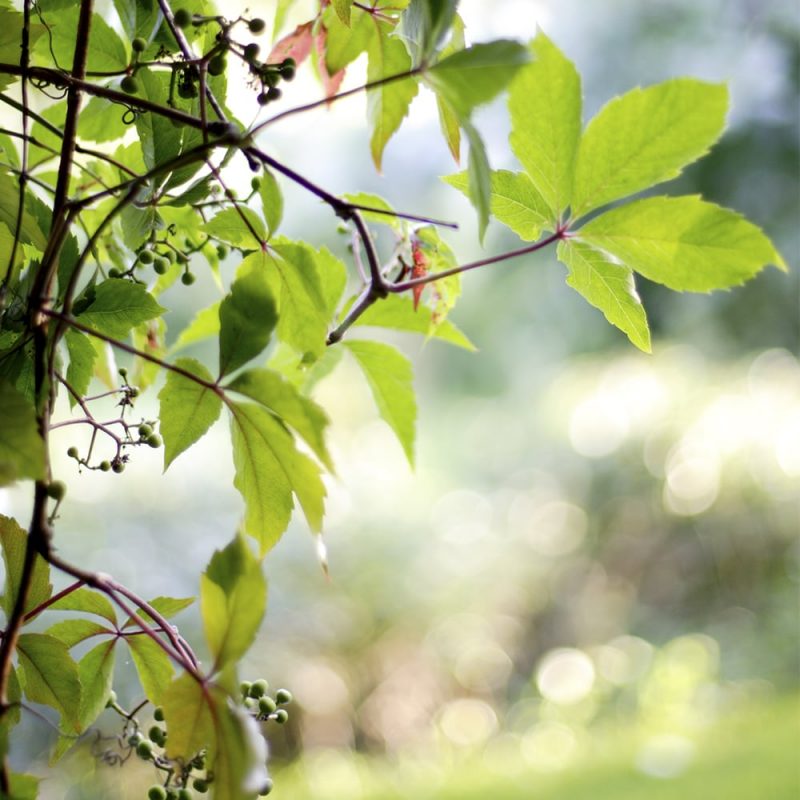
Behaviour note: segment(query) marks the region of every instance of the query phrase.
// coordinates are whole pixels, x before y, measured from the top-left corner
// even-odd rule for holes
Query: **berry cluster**
[[[288,710],[279,706],[288,705],[293,699],[290,691],[286,689],[277,689],[274,698],[267,694],[269,687],[268,682],[264,679],[259,679],[253,682],[245,681],[240,685],[244,705],[258,721],[273,721],[279,724],[285,724],[289,718]]]

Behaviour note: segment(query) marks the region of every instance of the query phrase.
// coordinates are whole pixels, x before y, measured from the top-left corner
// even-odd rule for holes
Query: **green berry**
[[[121,80],[120,87],[122,91],[128,94],[136,94],[139,90],[139,84],[135,77],[131,75],[127,75]]]
[[[153,262],[154,258],[152,251],[148,250],[142,250],[138,255],[138,260],[143,264],[149,264]]]
[[[268,715],[276,711],[277,707],[275,701],[271,698],[267,696],[262,696],[259,700],[258,704],[260,713]]]
[[[153,433],[153,427],[147,423],[142,423],[138,428],[138,433],[141,438],[145,439]],[[156,713],[161,710],[160,707],[156,709]],[[163,710],[161,713],[163,714]]]
[[[123,378],[127,378],[128,372],[127,368],[123,367],[119,367],[118,372],[119,376]]]
[[[266,70],[262,71],[261,75],[262,83],[269,87],[275,86],[279,83],[280,79],[280,73],[271,68]]]
[[[180,82],[178,86],[178,93],[181,98],[186,99],[190,99],[195,98],[198,94],[197,88],[191,78]]]
[[[146,739],[142,739],[136,746],[136,752],[138,756],[144,760],[149,760],[152,756],[152,742]]]
[[[252,683],[249,690],[249,696],[256,699],[262,697],[267,691],[269,687],[268,682],[262,678]]]
[[[179,28],[184,29],[188,27],[192,22],[192,15],[186,8],[182,8],[175,11],[174,18],[175,25]]]
[[[123,472],[125,468],[125,464],[121,461],[116,459],[111,463],[111,468],[113,472],[118,474]]]
[[[274,785],[272,780],[268,778],[259,792],[259,796],[265,796],[271,793]]]
[[[161,275],[165,274],[169,268],[169,263],[165,260],[167,259],[159,258],[154,261],[153,268],[157,275]]]
[[[63,481],[55,480],[49,483],[46,490],[48,497],[58,502],[60,502],[65,496],[67,487]]]
[[[229,252],[227,246],[221,244],[216,247],[218,259],[222,259],[226,258]]]
[[[140,742],[144,741],[144,737],[141,733],[137,731],[129,736],[127,740],[129,745],[133,747],[137,747]]]
[[[134,398],[138,396],[140,392],[139,388],[134,386],[130,386],[128,390],[128,394],[130,398]]]
[[[252,684],[250,681],[242,681],[240,684],[240,690],[243,696],[248,697]]]
[[[276,693],[275,699],[278,705],[284,705],[293,701],[293,697],[290,691],[286,689],[279,689]]]
[[[172,263],[174,259],[174,252],[170,249],[161,252],[160,251],[158,255],[169,263]]]
[[[281,69],[290,68],[296,68],[297,65],[295,59],[291,57],[287,57],[281,62],[280,67]]]
[[[158,722],[163,722],[165,718],[164,712],[162,707],[159,706],[154,709],[154,719]]]
[[[202,794],[206,793],[209,787],[208,783],[202,779],[195,779],[192,784],[193,788],[198,792]]]
[[[154,785],[149,788],[148,793],[148,800],[166,800],[167,796],[168,796],[167,791],[162,785]]]
[[[164,730],[160,726],[154,725],[149,728],[148,734],[148,738],[153,742],[157,744],[163,743],[165,736]]]
[[[256,43],[251,43],[246,45],[244,49],[244,59],[249,62],[254,62],[257,58],[260,52],[260,46]]]
[[[110,470],[111,469],[111,465],[109,461],[105,460],[99,464],[99,469],[104,472],[106,472]]]
[[[284,709],[278,709],[274,714],[274,720],[279,724],[284,724],[288,720],[289,716],[288,712]]]
[[[157,433],[152,433],[145,439],[145,443],[152,448],[157,448],[161,447],[163,443],[161,438]]]
[[[189,272],[184,272],[181,277],[181,282],[187,286],[191,285],[196,281],[196,277],[193,273]]]
[[[72,446],[67,450],[67,454],[69,458],[77,459],[79,456],[79,452],[77,448],[77,447]]]
[[[296,74],[296,68],[292,66],[287,66],[285,67],[281,67],[280,74],[283,79],[287,81],[292,81]]]
[[[177,794],[177,800],[192,800],[192,795],[190,791],[185,788],[181,788]]]
[[[251,188],[255,191],[259,191],[261,184],[261,178],[258,176],[254,176],[251,180]]]
[[[131,46],[133,51],[137,53],[141,53],[145,50],[147,46],[147,41],[141,37],[137,37],[132,40]]]
[[[254,18],[249,21],[248,26],[250,32],[256,35],[260,34],[266,29],[266,24],[264,20],[260,18]]]
[[[282,93],[281,89],[273,86],[269,88],[267,92],[267,96],[270,101],[279,99],[281,97]]]
[[[215,76],[221,75],[226,70],[226,59],[221,55],[216,55],[210,59],[207,66],[207,70],[210,75]]]
[[[113,267],[108,270],[108,278],[122,278],[123,272],[117,268]]]

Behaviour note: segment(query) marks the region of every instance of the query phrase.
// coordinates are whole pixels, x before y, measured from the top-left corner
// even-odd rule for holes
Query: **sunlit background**
[[[654,333],[654,355],[642,355],[564,284],[564,272],[551,251],[469,274],[454,319],[480,349],[475,355],[435,342],[392,336],[414,360],[420,403],[417,467],[412,473],[356,369],[346,362],[314,392],[332,418],[332,447],[339,476],[330,480],[325,539],[331,580],[322,574],[317,545],[299,520],[266,560],[271,593],[266,623],[242,673],[293,690],[290,724],[269,729],[276,797],[298,800],[404,798],[796,798],[800,792],[800,706],[798,698],[798,487],[800,475],[800,365],[797,360],[800,233],[798,110],[800,12],[796,2],[580,0],[462,0],[468,40],[533,36],[538,23],[576,63],[583,76],[586,115],[626,89],[680,75],[730,81],[733,105],[723,142],[666,190],[695,194],[741,211],[766,229],[795,271],[788,276],[770,268],[743,289],[710,296],[679,295],[639,281]],[[233,486],[226,427],[220,424],[162,477],[159,452],[137,453],[124,476],[76,473],[64,454],[75,435],[56,438],[56,474],[69,482],[69,495],[57,531],[63,554],[129,583],[143,594],[192,595],[211,552],[231,539],[242,507]],[[264,133],[263,148],[334,192],[375,191],[405,210],[461,221],[461,231],[448,237],[462,262],[479,256],[472,210],[436,177],[456,170],[437,132],[435,103],[421,93],[406,125],[388,147],[382,176],[373,174],[362,97],[285,121]],[[99,769],[107,786],[95,790],[85,753],[66,762],[61,776],[44,782],[46,798],[140,797],[153,776],[144,765]],[[329,210],[286,184],[285,232],[349,255]],[[477,115],[495,167],[513,167],[502,101]],[[175,329],[217,291],[203,274],[193,288],[164,295]],[[45,764],[53,731],[36,719],[21,727],[22,748]],[[0,491],[0,511],[25,518],[28,501],[24,490]],[[283,107],[321,94],[313,76],[299,76]],[[512,234],[493,224],[484,251],[494,254],[517,245]],[[202,640],[197,615],[192,609],[178,619],[187,638]],[[122,664],[120,694],[125,703],[137,699],[128,664]],[[249,121],[256,105],[243,88],[233,101]],[[312,4],[298,3],[295,22],[310,18]],[[157,407],[153,391],[138,406],[144,415]],[[344,86],[364,81],[359,61]],[[248,4],[270,19],[270,2]]]

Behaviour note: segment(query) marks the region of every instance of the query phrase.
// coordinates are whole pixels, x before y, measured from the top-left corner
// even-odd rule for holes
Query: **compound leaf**
[[[11,615],[17,601],[25,557],[28,533],[13,519],[0,514],[0,539],[5,569],[4,593],[2,597],[2,606],[7,618]],[[52,594],[49,564],[37,553],[25,605],[25,613],[29,612],[48,600]],[[0,436],[4,427],[0,426]]]
[[[133,328],[145,322],[160,316],[167,310],[159,305],[143,285],[122,279],[112,278],[97,284],[93,302],[76,318],[82,323],[99,332],[118,339],[125,339]]]

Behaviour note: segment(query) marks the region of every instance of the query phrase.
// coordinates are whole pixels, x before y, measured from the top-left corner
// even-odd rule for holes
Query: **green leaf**
[[[44,477],[45,464],[44,443],[39,435],[34,408],[18,391],[7,382],[0,380],[0,486],[5,486],[19,479],[31,478],[36,480]]]
[[[463,333],[449,320],[445,320],[442,324],[433,326],[433,316],[430,309],[422,305],[415,311],[411,300],[396,294],[392,294],[369,307],[366,312],[357,319],[353,326],[372,326],[428,335],[454,345],[475,352],[475,347]]]
[[[338,16],[345,25],[349,27],[351,23],[351,0],[332,0],[332,4]]]
[[[468,120],[464,119],[461,124],[469,142],[468,169],[468,180],[469,198],[478,214],[478,229],[479,239],[482,243],[489,218],[491,199],[491,171],[483,142],[478,132]]]
[[[10,794],[6,795],[0,789],[0,800],[36,800],[39,796],[38,789],[41,778],[37,777],[33,775],[11,772],[10,777]]]
[[[24,19],[23,14],[9,7],[0,8],[0,63],[20,64],[20,45]],[[43,25],[31,24],[29,34],[29,43],[32,47],[44,31]],[[4,89],[15,81],[17,77],[2,75],[0,79],[0,90]]]
[[[194,603],[195,597],[181,598],[175,598],[164,596],[159,596],[149,601],[149,605],[161,616],[168,619],[176,615]],[[156,623],[146,611],[139,609],[137,612],[137,617],[150,624]],[[137,624],[130,616],[123,626],[123,629],[131,627]]]
[[[170,349],[173,353],[190,345],[219,334],[220,328],[220,302],[216,302],[210,306],[197,312],[191,322],[182,330],[177,339]]]
[[[7,687],[7,699],[8,707],[4,715],[0,719],[0,756],[4,757],[8,752],[8,741],[10,730],[19,723],[21,718],[21,709],[20,702],[22,698],[22,690],[17,676],[17,672],[12,664],[10,669]],[[3,800],[3,795],[0,790],[0,800]]]
[[[492,100],[504,89],[521,67],[528,63],[531,56],[525,47],[511,40],[497,40],[492,42],[478,44],[453,53],[426,70],[425,79],[449,104],[460,117],[468,117],[474,108]]]
[[[151,234],[164,228],[164,223],[157,210],[151,206],[141,208],[129,203],[122,211],[119,216],[123,242],[131,250],[136,250],[148,240]]]
[[[544,34],[540,31],[530,46],[535,60],[519,72],[510,88],[508,104],[511,121],[510,143],[513,151],[529,175],[538,193],[544,201],[550,226],[554,228],[570,201],[575,160],[580,138],[582,105],[580,76],[574,66]]]
[[[222,400],[218,393],[173,371],[168,371],[166,381],[158,396],[160,404],[159,418],[160,422],[159,429],[164,441],[164,469],[166,470],[175,458],[200,439],[218,418],[222,407]],[[205,366],[195,359],[189,358],[181,358],[176,361],[175,365],[209,383],[213,383],[213,378]]]
[[[74,618],[55,623],[44,632],[60,641],[70,649],[81,642],[98,635],[107,635],[116,636],[115,631],[93,620]]]
[[[0,224],[0,231],[5,227],[10,238],[16,229],[19,206],[19,185],[17,179],[5,172],[0,170]],[[20,241],[26,244],[31,244],[43,252],[47,244],[47,239],[35,217],[30,211],[29,204],[26,202],[20,233]],[[0,268],[4,270],[7,266],[8,257],[0,261]]]
[[[0,515],[0,540],[5,568],[5,580],[2,607],[8,619],[13,613],[20,587],[28,535],[13,518]],[[52,594],[49,564],[37,553],[24,609],[27,614],[49,599]],[[5,425],[0,423],[0,437],[5,431]],[[4,409],[1,401],[0,403],[0,409]]]
[[[651,352],[650,335],[645,312],[636,290],[631,269],[625,265],[612,261],[601,252],[577,240],[566,239],[560,242],[557,249],[558,257],[569,269],[567,283],[586,299],[589,303],[603,312],[608,322],[625,332],[632,343],[645,352]]]
[[[400,231],[402,227],[402,221],[394,215],[394,209],[388,201],[378,195],[365,192],[349,193],[343,196],[346,201],[356,205],[369,207],[386,211],[391,213],[384,214],[367,211],[360,212],[365,221],[367,221],[378,224],[384,224],[389,226],[396,230]]]
[[[93,648],[81,658],[78,668],[82,691],[79,715],[82,730],[86,729],[100,714],[103,710],[109,697],[112,687],[116,639],[112,639],[101,643]]]
[[[325,63],[328,73],[332,75],[345,68],[363,52],[367,50],[371,39],[375,36],[379,35],[370,14],[359,10],[355,16],[351,15],[351,19],[349,27],[343,24],[332,8],[330,12],[326,9],[323,13],[323,22],[327,31],[327,35],[325,39]]]
[[[152,113],[136,114],[136,126],[145,165],[148,170],[177,157],[181,151],[182,133],[180,128],[175,127],[169,119]],[[169,98],[169,76],[155,73],[145,67],[137,71],[136,77],[140,84],[139,96],[159,105],[166,105]],[[167,174],[163,174],[155,181],[159,185],[167,179]]]
[[[77,666],[70,656],[66,645],[54,637],[38,633],[20,634],[17,649],[25,696],[33,702],[44,704],[56,709],[62,718],[62,726],[71,728],[75,732],[80,732],[79,715],[81,688]]]
[[[146,634],[124,637],[129,648],[143,689],[146,696],[153,704],[160,705],[164,693],[171,682],[174,674],[173,666],[165,651]]]
[[[356,340],[349,340],[343,343],[353,355],[363,371],[375,399],[380,415],[391,427],[403,448],[409,462],[413,467],[416,412],[416,403],[413,387],[413,373],[410,361],[393,347],[379,342]]]
[[[332,464],[325,442],[324,433],[329,421],[323,410],[315,402],[300,394],[296,388],[278,373],[267,369],[252,369],[241,373],[231,382],[225,388],[243,395],[263,405],[294,429],[306,442],[321,461],[330,469]]]
[[[157,26],[161,21],[161,15],[157,0],[138,0],[132,3],[127,0],[114,0],[114,6],[120,18],[124,32],[131,39],[139,37],[149,40],[154,34]]]
[[[85,396],[94,373],[94,366],[97,353],[89,337],[75,329],[68,329],[64,337],[69,356],[69,362],[66,378],[70,385],[80,397]],[[77,400],[73,395],[69,394],[70,405],[74,406]]]
[[[277,231],[283,216],[283,198],[280,187],[276,178],[272,172],[265,168],[261,174],[261,184],[259,190],[259,194],[261,199],[264,218],[266,222],[270,237]]]
[[[403,30],[404,37],[408,43],[416,64],[421,64],[429,59],[441,42],[452,23],[455,16],[458,0],[412,0],[402,18]]]
[[[248,403],[227,402],[232,414],[231,421],[235,473],[234,484],[245,500],[244,530],[259,543],[262,555],[274,545],[287,527],[293,507],[292,492],[296,494],[310,527],[317,532],[321,529],[325,491],[318,466],[309,458],[298,452],[291,436],[280,422],[263,407]]]
[[[107,620],[116,627],[116,614],[112,605],[106,596],[90,588],[81,587],[60,598],[49,607],[50,610],[69,611],[76,611],[94,614]]]
[[[457,164],[460,160],[460,126],[458,116],[448,103],[442,96],[437,94],[436,98],[440,127],[449,149]],[[448,56],[465,48],[464,25],[460,17],[456,14],[453,19],[450,40],[442,52],[442,57]]]
[[[277,320],[275,299],[268,282],[263,253],[255,253],[242,261],[229,293],[220,304],[219,313],[220,324],[219,351],[220,377],[236,369],[261,353],[268,343]]]
[[[128,127],[123,120],[125,108],[104,98],[93,97],[80,110],[78,126],[78,135],[80,139],[87,140],[98,143],[111,142],[122,138],[126,134]]]
[[[210,237],[235,246],[258,250],[267,237],[267,233],[263,220],[253,211],[247,207],[240,204],[238,208],[227,208],[217,214],[206,224],[202,228]]]
[[[125,46],[119,36],[106,22],[102,15],[94,12],[91,19],[90,35],[87,51],[87,71],[107,71],[112,72],[122,70],[129,64]],[[48,13],[45,18],[48,28],[48,35],[40,40],[38,51],[49,60],[51,49],[59,68],[67,72],[72,70],[76,39],[75,34],[78,22],[79,11],[77,7],[60,9],[57,14]]]
[[[497,170],[490,173],[490,207],[492,216],[512,230],[524,241],[534,241],[538,239],[542,231],[551,229],[551,216],[547,205],[529,177],[523,173],[515,173],[505,170]],[[442,178],[445,182],[462,192],[465,196],[469,196],[468,175],[465,171]]]
[[[269,279],[274,292],[278,298],[278,337],[300,352],[317,359],[325,350],[327,330],[330,315],[327,310],[318,263],[318,255],[314,249],[302,242],[292,242],[283,238],[272,241],[272,248],[277,257],[270,255],[265,262]]]
[[[646,278],[679,291],[707,292],[716,289],[727,288],[744,283],[768,264],[773,264],[785,270],[786,265],[774,246],[761,230],[736,212],[704,201],[697,196],[654,197],[636,201],[609,211],[595,218],[578,231],[577,235],[586,242],[609,253]]]
[[[203,686],[186,673],[171,683],[162,703],[168,728],[167,753],[170,758],[188,761],[201,749],[208,748],[207,761],[214,765],[214,800],[239,800],[252,797],[267,780],[266,764],[267,756],[265,743],[252,719],[234,706],[221,688],[212,684]]]
[[[386,144],[399,127],[408,112],[409,107],[418,90],[417,78],[409,77],[385,83],[370,90],[367,95],[367,107],[368,119],[371,130],[370,148],[373,160],[377,169],[381,170],[383,152]],[[389,76],[401,74],[411,69],[411,60],[402,41],[388,35],[387,31],[376,22],[378,33],[370,42],[368,50],[367,82],[378,81]]]
[[[162,315],[166,310],[158,304],[143,285],[122,279],[112,278],[96,285],[95,298],[85,311],[76,317],[81,323],[116,339],[125,339],[134,327]]]
[[[571,215],[576,218],[612,201],[678,176],[683,168],[705,154],[723,132],[728,104],[728,92],[725,85],[707,83],[685,77],[667,81],[645,89],[637,88],[607,103],[587,126],[580,143],[575,170]]]
[[[205,572],[201,577],[200,603],[206,639],[214,661],[214,673],[229,664],[235,664],[247,651],[254,641],[266,608],[267,585],[261,569],[261,562],[252,555],[242,536],[237,536],[227,547],[214,553]]]

